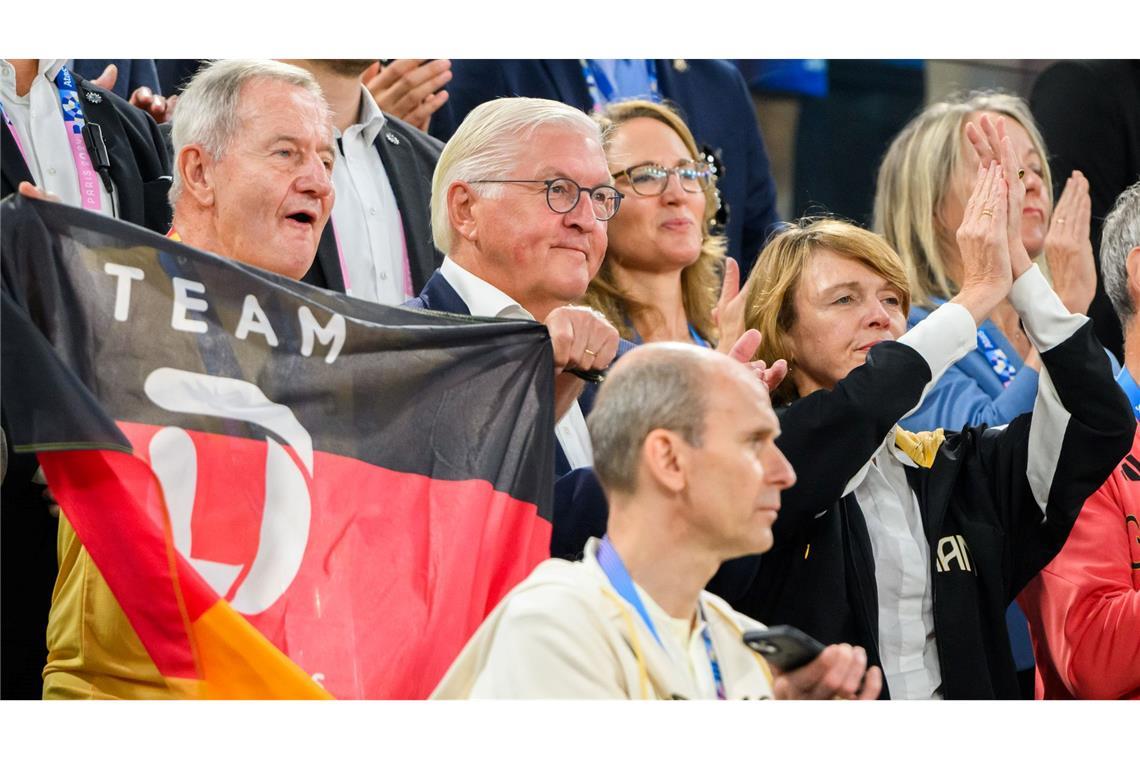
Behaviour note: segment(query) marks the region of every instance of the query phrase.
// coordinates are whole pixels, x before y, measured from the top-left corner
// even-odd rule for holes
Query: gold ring
[[[993,212],[994,213],[992,209],[983,209],[980,213],[980,215],[985,216],[993,216]]]
[[[1023,178],[1025,174],[1025,170],[1023,169],[1019,169],[1017,175],[1019,180]]]
[[[1055,221],[1057,225],[1062,225],[1066,222],[1064,218],[1060,218],[1058,217]]]
[[[593,357],[596,357],[597,353],[587,348],[583,351],[587,354],[588,354]]]

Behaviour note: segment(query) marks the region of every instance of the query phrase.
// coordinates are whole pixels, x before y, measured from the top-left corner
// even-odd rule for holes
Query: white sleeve
[[[1068,339],[1088,320],[1087,316],[1070,313],[1057,295],[1036,264],[1014,281],[1009,296],[1009,301],[1021,319],[1023,328],[1032,343],[1042,354]]]
[[[1060,400],[1047,368],[1043,363],[1029,431],[1027,477],[1034,496],[1045,517],[1044,512],[1059,459],[1065,432],[1071,416]],[[1019,315],[1028,338],[1041,354],[1063,343],[1088,321],[1087,316],[1070,314],[1035,263],[1014,282],[1009,299],[1011,304]]]
[[[961,305],[948,302],[940,306],[902,336],[898,341],[917,351],[929,365],[932,377],[925,387],[918,402],[908,413],[912,413],[920,407],[926,395],[941,378],[948,368],[977,347],[977,326],[968,310]]]

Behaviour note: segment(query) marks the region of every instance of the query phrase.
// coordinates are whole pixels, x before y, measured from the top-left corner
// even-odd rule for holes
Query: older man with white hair
[[[613,326],[593,310],[569,305],[581,297],[601,264],[607,244],[607,221],[617,213],[623,196],[612,186],[598,125],[581,111],[554,101],[531,98],[504,98],[475,107],[446,145],[434,172],[432,192],[432,228],[436,247],[446,254],[445,260],[410,306],[475,316],[532,319],[544,323],[550,331],[554,353],[557,475],[573,482],[572,471],[591,466],[593,457],[583,411],[577,399],[586,385],[580,375],[606,369],[619,351],[619,336]],[[570,498],[556,498],[552,550],[557,554],[574,554],[605,524],[604,504],[592,500],[590,514],[577,514]]]
[[[1048,699],[1140,699],[1140,428],[1130,451],[1105,483],[1085,502],[1061,552],[1035,577],[1019,598],[1030,624],[1037,668],[1036,697]],[[1140,280],[1140,182],[1134,183],[1121,194],[1103,224],[1100,257],[1104,288],[1123,327],[1125,363],[1116,380],[1128,396],[1135,416],[1140,419]]]
[[[331,115],[314,78],[299,68],[272,61],[225,60],[200,70],[182,94],[173,128],[176,170],[170,196],[175,215],[170,236],[190,245],[297,280],[309,269],[333,204],[331,173],[334,159]],[[186,695],[177,682],[161,676],[66,518],[60,516],[59,569],[48,626],[48,661],[44,673],[44,698],[160,698]]]

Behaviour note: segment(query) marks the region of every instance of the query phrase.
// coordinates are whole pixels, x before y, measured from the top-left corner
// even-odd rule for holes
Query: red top
[[[1085,504],[1062,551],[1024,590],[1018,599],[1030,623],[1037,666],[1036,698],[1041,699],[1140,699],[1140,427],[1130,453]]]

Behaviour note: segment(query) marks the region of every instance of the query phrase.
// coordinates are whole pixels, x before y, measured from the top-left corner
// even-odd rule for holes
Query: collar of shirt
[[[380,110],[370,92],[361,84],[361,100],[359,118],[343,134],[334,127],[335,138],[342,138],[352,139],[358,136],[368,145],[372,145],[386,123],[385,114]]]
[[[494,286],[468,271],[456,263],[449,257],[445,257],[440,269],[441,275],[454,289],[467,306],[473,317],[493,317],[520,318],[535,321],[533,316],[512,298]]]
[[[16,94],[16,78],[14,66],[6,59],[0,59],[0,92],[6,100],[27,102],[31,91],[22,96]],[[66,59],[39,59],[38,76],[43,76],[53,83],[59,71],[66,64]]]
[[[916,467],[915,462],[895,445],[895,427],[892,427],[880,446],[857,473],[849,481],[843,492],[844,497],[851,493],[862,484],[866,477],[874,459],[881,456],[888,456],[896,459],[905,466]]]

